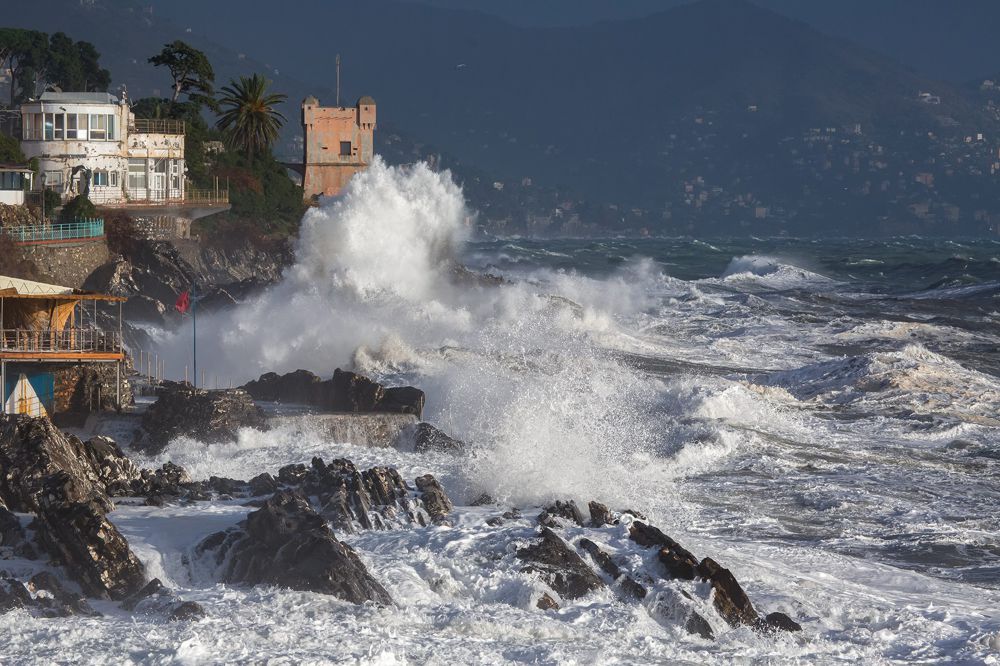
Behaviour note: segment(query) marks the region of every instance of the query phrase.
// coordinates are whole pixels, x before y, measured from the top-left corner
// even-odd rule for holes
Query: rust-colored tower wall
[[[376,125],[376,106],[373,98],[361,97],[355,107],[322,107],[314,96],[307,98],[302,105],[302,118],[304,133],[304,162],[303,187],[305,201],[311,201],[318,195],[334,196],[340,193],[354,174],[367,168],[374,158],[374,132]]]

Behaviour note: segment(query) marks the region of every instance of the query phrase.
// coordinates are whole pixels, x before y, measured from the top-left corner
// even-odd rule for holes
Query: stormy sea
[[[476,240],[473,215],[455,182],[424,167],[391,168],[380,163],[353,180],[346,194],[306,213],[293,263],[280,282],[241,306],[199,319],[199,344],[209,371],[242,383],[270,371],[351,369],[390,385],[417,385],[427,393],[424,419],[467,444],[466,456],[366,447],[333,438],[298,421],[263,432],[245,427],[235,442],[210,445],[183,436],[138,463],[152,467],[172,460],[198,480],[214,475],[245,480],[291,463],[348,458],[359,467],[391,464],[408,480],[432,472],[455,504],[450,526],[339,532],[393,599],[391,606],[356,605],[317,593],[222,584],[190,554],[199,540],[242,519],[252,508],[239,501],[152,506],[120,504],[111,516],[151,575],[205,607],[208,617],[195,623],[167,623],[121,615],[42,620],[3,614],[0,660],[93,663],[635,663],[999,663],[1000,642],[1000,241],[903,238],[876,241],[776,239]],[[587,534],[650,587],[644,600],[626,604],[611,586],[540,611],[545,585],[512,555],[536,535],[538,511],[556,500],[594,501],[642,516],[700,557],[707,554],[732,572],[761,612],[781,611],[800,624],[802,631],[766,633],[728,624],[710,610],[709,593],[655,576],[656,558],[631,549],[626,522]],[[191,343],[189,330],[156,334],[170,367],[183,367]],[[708,621],[713,638],[686,631],[682,610],[694,608]],[[562,535],[572,542],[584,529],[563,524]]]

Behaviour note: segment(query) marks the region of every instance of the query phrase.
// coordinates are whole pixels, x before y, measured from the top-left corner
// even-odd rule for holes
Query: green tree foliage
[[[25,164],[27,160],[21,149],[19,141],[12,137],[0,134],[0,164]]]
[[[0,68],[9,69],[11,73],[10,94],[10,107],[12,108],[34,93],[34,72],[45,60],[48,47],[48,39],[47,34],[35,31],[11,28],[0,28]],[[26,88],[22,85],[26,81],[33,82]]]
[[[110,73],[99,66],[99,54],[92,44],[82,41],[75,42],[63,32],[57,32],[50,37],[43,32],[8,28],[2,28],[0,32],[0,67],[10,68],[11,73],[10,106],[13,107],[31,97],[48,85],[58,86],[62,90],[83,92],[106,91],[111,81]]]
[[[85,195],[78,195],[63,206],[60,212],[60,222],[71,222],[84,219],[90,219],[98,217],[98,212],[96,207]]]
[[[219,105],[222,110],[216,126],[224,132],[229,146],[248,155],[251,159],[256,155],[268,153],[272,144],[277,140],[279,130],[286,118],[274,108],[285,100],[287,95],[267,92],[268,82],[257,73],[249,77],[240,77],[239,81],[233,81],[222,89],[223,96],[219,100]]]
[[[215,103],[213,98],[214,70],[205,54],[182,41],[178,40],[164,46],[163,51],[147,60],[156,67],[166,66],[173,80],[171,104],[176,104],[181,93],[187,95],[189,101],[215,109]]]

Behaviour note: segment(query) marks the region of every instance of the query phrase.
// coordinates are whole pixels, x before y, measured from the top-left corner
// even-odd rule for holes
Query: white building
[[[38,158],[41,177],[34,185],[38,190],[44,187],[59,192],[64,201],[79,194],[89,178],[89,199],[98,204],[161,203],[184,200],[184,125],[182,121],[136,119],[125,100],[120,101],[109,93],[47,93],[38,100],[22,104],[22,150],[29,159]]]
[[[25,191],[31,184],[32,171],[24,166],[0,164],[0,203],[10,205],[22,206],[25,202]]]

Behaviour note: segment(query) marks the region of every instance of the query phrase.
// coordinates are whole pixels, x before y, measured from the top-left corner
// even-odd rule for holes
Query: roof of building
[[[358,100],[357,105],[372,105],[372,106],[376,105],[374,98],[368,95],[364,95]]]
[[[0,163],[0,172],[29,173],[33,172],[30,166],[26,165],[10,164],[6,164]]]
[[[118,100],[114,95],[104,92],[44,92],[39,99],[43,102],[83,103],[96,104],[117,104]]]
[[[308,95],[303,101],[303,105],[307,105],[318,106],[320,101],[313,95]]]
[[[0,297],[7,298],[47,298],[53,300],[91,300],[114,301],[126,301],[124,297],[108,295],[74,288],[22,279],[8,276],[0,275]]]

